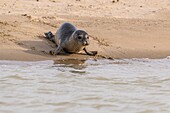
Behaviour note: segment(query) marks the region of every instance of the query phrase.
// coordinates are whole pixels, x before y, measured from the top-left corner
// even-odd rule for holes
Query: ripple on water
[[[0,62],[0,91],[1,89],[0,98],[0,112],[5,113],[26,113],[54,113],[59,112],[68,113],[72,112],[77,113],[91,112],[89,113],[101,113],[105,112],[110,113],[130,113],[154,113],[158,113],[162,112],[169,113],[170,111],[170,97],[169,99],[170,91],[170,59],[157,59],[153,60],[149,59],[133,59],[111,60],[92,60],[94,59],[86,60],[68,59],[66,60],[51,61],[31,62],[1,61]]]

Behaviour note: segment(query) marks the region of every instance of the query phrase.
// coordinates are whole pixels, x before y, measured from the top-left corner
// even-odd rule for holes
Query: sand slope
[[[70,22],[76,25],[79,29],[83,29],[87,31],[91,36],[90,41],[92,42],[88,48],[90,50],[97,50],[100,56],[108,58],[163,58],[170,55],[170,0],[119,0],[119,2],[112,2],[112,0],[38,0],[1,0],[0,3],[1,10],[0,11],[0,60],[48,60],[52,59],[75,58],[90,58],[90,56],[78,54],[68,55],[64,55],[52,56],[48,54],[49,51],[55,48],[55,45],[44,38],[43,34],[49,30],[55,33],[57,28],[64,22]]]

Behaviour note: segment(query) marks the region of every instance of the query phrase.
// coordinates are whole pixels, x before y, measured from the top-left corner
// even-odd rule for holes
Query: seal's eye
[[[89,36],[87,36],[87,39],[89,39]]]
[[[78,39],[82,39],[82,37],[80,36],[78,36]]]

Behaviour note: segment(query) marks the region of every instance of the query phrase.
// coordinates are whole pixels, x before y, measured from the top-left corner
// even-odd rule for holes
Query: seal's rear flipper
[[[45,34],[45,38],[53,42],[54,43],[55,43],[54,36],[50,30],[49,32],[45,33],[43,34]]]

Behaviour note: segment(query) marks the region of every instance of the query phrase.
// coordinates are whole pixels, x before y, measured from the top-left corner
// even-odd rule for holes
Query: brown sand
[[[1,0],[0,3],[1,10],[0,11],[0,60],[24,60],[28,61],[39,60],[49,60],[53,59],[74,58],[90,58],[90,56],[78,54],[52,56],[47,53],[51,50],[54,49],[55,45],[44,38],[43,34],[49,30],[55,33],[57,28],[64,22],[70,22],[76,25],[79,29],[83,29],[87,31],[91,36],[89,50],[97,50],[99,55],[108,58],[162,58],[166,57],[170,55],[170,0],[119,0],[119,2],[113,2],[113,0]]]

